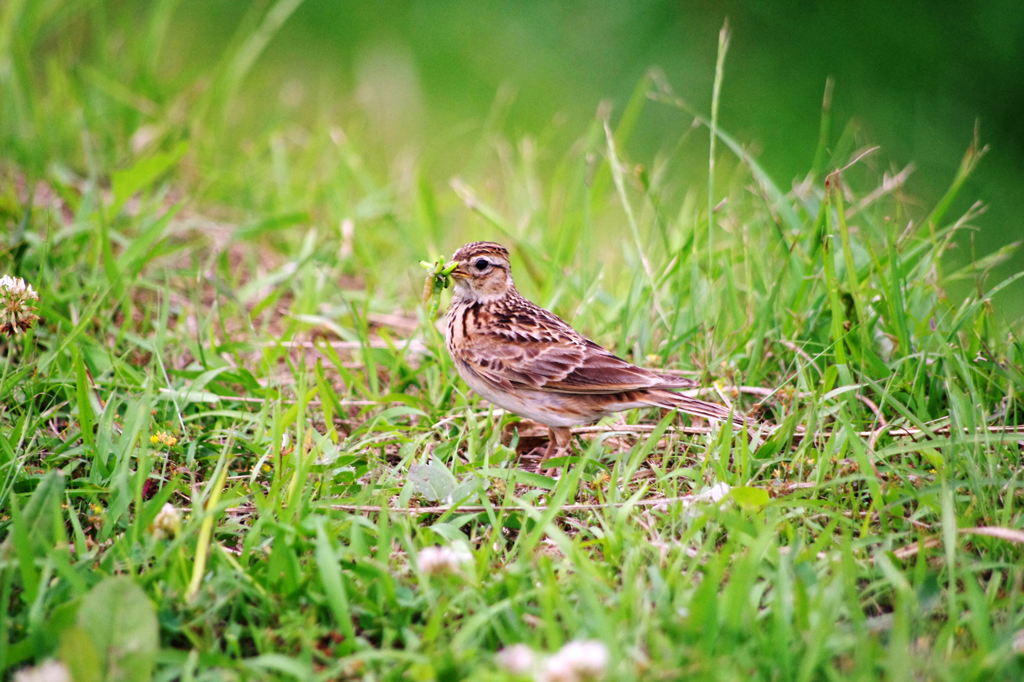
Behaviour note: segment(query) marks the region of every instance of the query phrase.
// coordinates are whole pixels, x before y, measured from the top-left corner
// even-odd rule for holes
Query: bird
[[[520,295],[512,278],[509,250],[496,242],[478,241],[465,244],[453,254],[454,269],[450,274],[454,287],[445,322],[445,344],[459,375],[473,391],[500,408],[542,424],[549,429],[549,442],[537,470],[550,473],[545,463],[569,451],[572,427],[594,422],[614,412],[643,407],[665,408],[741,427],[744,419],[721,405],[678,394],[673,391],[699,386],[691,379],[638,367],[582,335],[559,317]]]

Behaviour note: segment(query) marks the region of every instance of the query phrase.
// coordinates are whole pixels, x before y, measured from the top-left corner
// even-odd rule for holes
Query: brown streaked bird
[[[452,257],[458,264],[452,274],[455,286],[446,318],[446,345],[460,375],[474,391],[498,407],[548,426],[551,438],[541,464],[569,448],[572,426],[594,422],[612,413],[628,409],[654,406],[741,425],[742,420],[720,405],[673,393],[673,389],[693,388],[697,383],[689,379],[637,367],[581,335],[566,322],[521,296],[512,282],[508,250],[495,242],[472,242],[461,247]]]

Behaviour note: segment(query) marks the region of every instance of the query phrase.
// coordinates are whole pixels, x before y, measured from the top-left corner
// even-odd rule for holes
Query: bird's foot
[[[549,443],[545,455],[540,464],[539,469],[542,474],[548,476],[557,478],[558,471],[558,467],[547,465],[549,461],[556,458],[569,455],[570,453],[571,432],[569,428],[563,427],[549,427]]]
[[[554,465],[549,464],[553,460],[567,456],[572,453],[568,447],[562,448],[549,448],[538,464],[537,473],[554,478],[558,478],[564,464]]]

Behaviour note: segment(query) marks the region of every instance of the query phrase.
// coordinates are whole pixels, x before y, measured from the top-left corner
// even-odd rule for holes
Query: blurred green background
[[[912,207],[918,200],[922,217],[948,185],[978,123],[981,142],[991,150],[960,195],[954,211],[963,211],[976,199],[989,207],[962,235],[954,259],[972,259],[1020,238],[1024,193],[1024,10],[1018,0],[994,0],[986,3],[912,2],[629,2],[345,2],[328,0],[243,2],[232,0],[137,2],[7,0],[8,9],[34,2],[33,19],[7,40],[31,44],[33,64],[6,63],[4,68],[52,86],[57,80],[98,94],[93,108],[63,121],[60,111],[2,126],[4,147],[22,167],[42,169],[55,160],[79,167],[126,163],[141,135],[202,138],[226,159],[248,154],[263,130],[331,125],[376,144],[362,144],[367,163],[385,167],[409,153],[440,186],[464,169],[484,130],[495,130],[513,140],[528,137],[539,141],[539,164],[557,157],[584,133],[604,101],[616,116],[649,67],[659,67],[675,90],[695,111],[709,112],[719,30],[727,17],[732,30],[721,103],[720,126],[749,147],[782,188],[809,175],[815,159],[826,78],[835,79],[829,148],[842,151],[826,161],[826,169],[844,161],[858,146],[882,146],[866,163],[879,172],[915,166],[906,190]],[[636,160],[671,151],[690,123],[677,109],[651,103],[645,110],[627,151]],[[168,130],[207,91],[218,93],[225,116],[204,130]],[[89,117],[115,118],[123,129],[115,144],[87,149],[76,129],[100,129]],[[192,194],[200,197],[224,173],[214,156],[207,156]],[[681,175],[680,182],[706,179],[706,156],[688,147],[693,176]],[[992,273],[1000,278],[1024,268],[1018,252]],[[229,87],[217,87],[203,77],[221,77],[233,67],[241,78]],[[248,39],[231,68],[214,70],[224,54]],[[155,26],[170,26],[165,39],[147,41]],[[95,159],[111,148],[121,158]],[[57,74],[69,62],[74,73]]]

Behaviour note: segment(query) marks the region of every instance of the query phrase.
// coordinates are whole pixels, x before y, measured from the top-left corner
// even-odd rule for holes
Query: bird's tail
[[[647,392],[644,397],[649,404],[667,409],[674,409],[692,415],[708,419],[730,423],[736,428],[742,428],[747,424],[747,420],[740,414],[735,414],[729,409],[722,405],[701,400],[666,390],[653,390]]]

